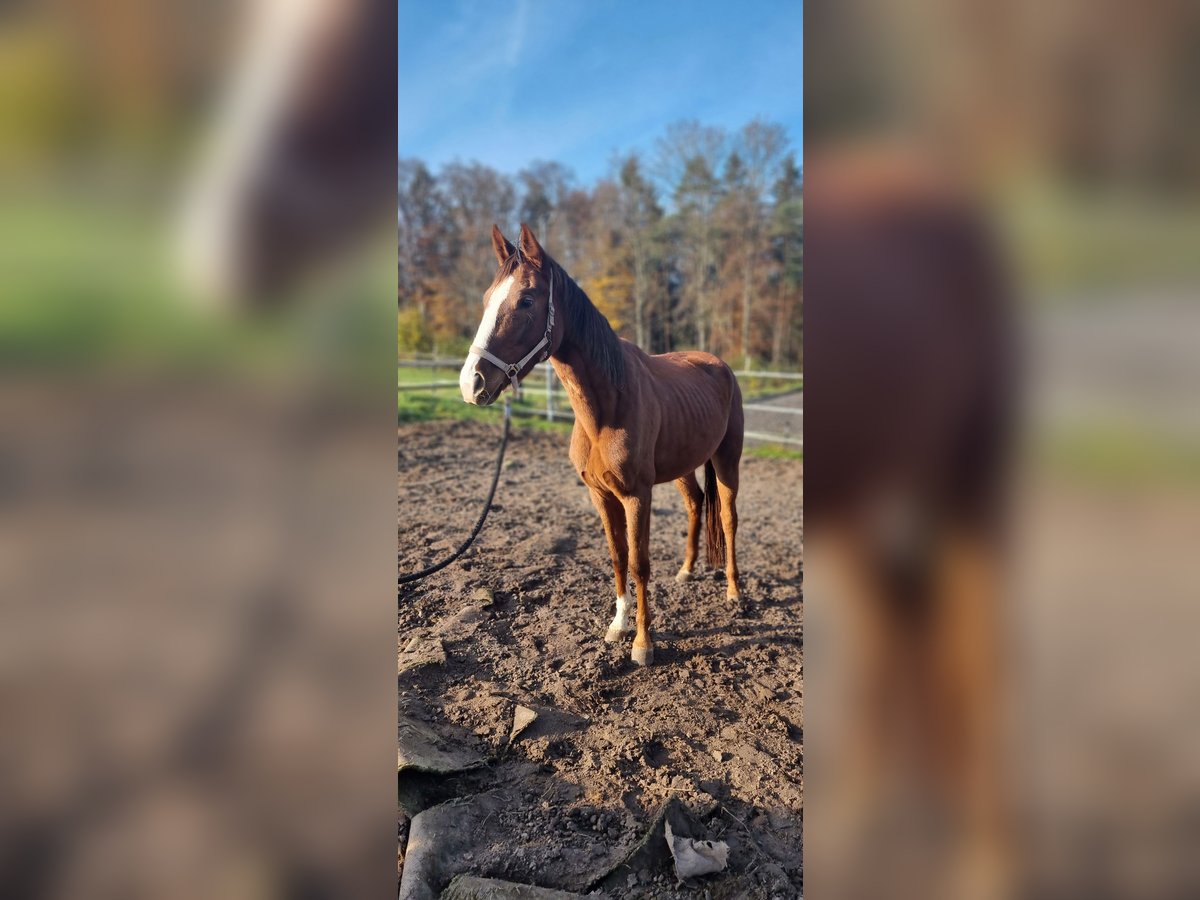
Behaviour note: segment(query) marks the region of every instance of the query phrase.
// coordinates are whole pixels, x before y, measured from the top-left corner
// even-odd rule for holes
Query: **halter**
[[[519,362],[512,364],[506,363],[487,350],[474,344],[470,347],[470,352],[477,354],[500,368],[511,381],[514,393],[519,392],[518,374],[541,349],[546,348],[539,362],[543,362],[550,357],[550,344],[554,323],[553,286],[553,276],[548,279],[550,284],[547,323],[545,332],[542,338]],[[521,259],[519,247],[516,251],[519,263]]]

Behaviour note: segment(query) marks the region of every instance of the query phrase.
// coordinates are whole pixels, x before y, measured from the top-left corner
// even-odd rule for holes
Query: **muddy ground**
[[[723,573],[705,571],[688,584],[673,581],[682,558],[686,516],[673,484],[655,488],[651,531],[655,664],[643,670],[629,660],[631,637],[611,646],[602,640],[614,608],[612,572],[599,519],[567,458],[568,434],[515,428],[492,512],[476,544],[460,562],[398,592],[398,681],[400,722],[433,730],[445,749],[486,761],[469,772],[446,776],[401,774],[399,868],[421,851],[408,844],[410,815],[456,797],[461,825],[433,875],[436,891],[459,872],[615,897],[795,897],[802,893],[802,465],[799,461],[746,458],[742,470],[739,543],[744,599],[739,606],[726,601]],[[488,486],[499,436],[499,424],[437,422],[399,428],[398,548],[401,573],[418,569],[450,552],[472,528]],[[668,858],[659,852],[603,879],[636,845],[672,795],[684,804],[701,836],[728,842],[728,870],[677,884]],[[534,710],[539,717],[524,733],[509,741],[517,705]]]

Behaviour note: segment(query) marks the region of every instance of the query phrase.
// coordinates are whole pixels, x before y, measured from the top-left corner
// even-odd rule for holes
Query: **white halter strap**
[[[554,322],[553,285],[553,277],[551,276],[546,330],[542,338],[519,362],[511,364],[505,362],[484,348],[472,344],[470,352],[477,354],[500,368],[511,381],[514,393],[519,391],[518,375],[536,354],[546,348],[539,362],[545,361],[550,355],[550,345]]]

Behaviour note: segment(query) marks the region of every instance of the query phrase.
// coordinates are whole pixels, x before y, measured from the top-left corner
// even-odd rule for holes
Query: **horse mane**
[[[559,264],[544,254],[545,266],[542,272],[553,281],[556,310],[566,318],[567,333],[578,350],[610,380],[614,387],[621,389],[625,384],[625,360],[619,338],[603,314],[597,309],[583,290]],[[519,253],[514,252],[500,266],[499,281],[514,274],[522,261]]]
[[[579,351],[608,378],[615,388],[620,389],[625,386],[625,359],[619,338],[604,315],[597,309],[583,290],[558,263],[549,259],[550,278],[554,280],[556,301],[567,320],[567,333]]]

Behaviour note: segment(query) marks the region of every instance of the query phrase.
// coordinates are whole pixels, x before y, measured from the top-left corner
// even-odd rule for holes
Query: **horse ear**
[[[502,264],[512,255],[515,250],[514,246],[506,239],[500,230],[497,225],[493,224],[492,233],[492,244],[498,263]]]
[[[520,247],[522,255],[526,257],[536,266],[540,268],[544,258],[544,252],[533,233],[526,224],[522,223],[520,231]]]

